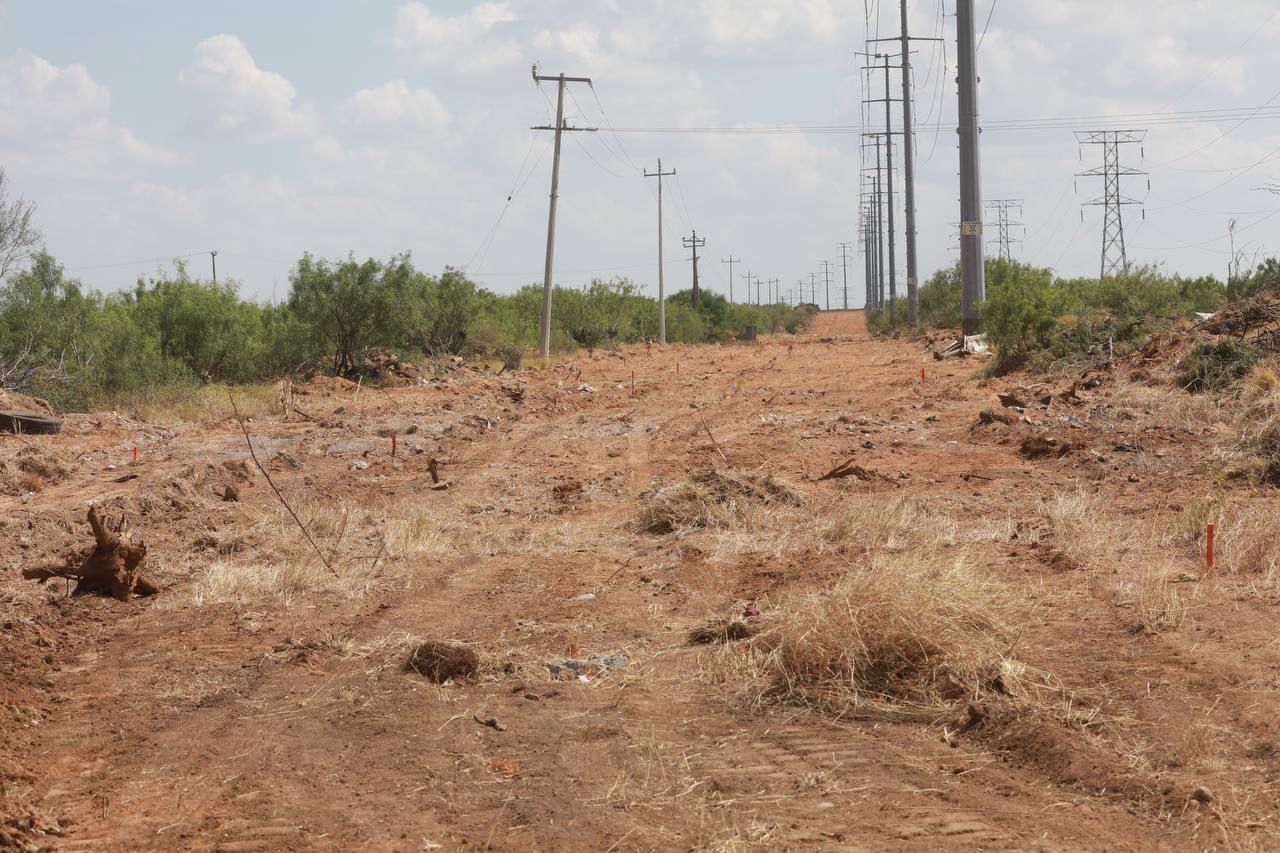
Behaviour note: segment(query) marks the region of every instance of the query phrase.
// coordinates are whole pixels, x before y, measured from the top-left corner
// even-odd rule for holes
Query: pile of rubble
[[[367,355],[365,361],[365,371],[377,379],[382,385],[393,385],[409,383],[416,384],[421,381],[422,372],[417,366],[382,348],[373,348]]]

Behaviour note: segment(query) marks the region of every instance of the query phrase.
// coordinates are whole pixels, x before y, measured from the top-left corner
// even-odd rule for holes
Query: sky
[[[863,130],[883,130],[883,79],[861,72],[868,38],[898,35],[898,4],[823,0],[553,0],[470,3],[429,0],[220,0],[0,0],[0,158],[15,192],[35,202],[47,250],[86,285],[109,292],[170,269],[176,257],[207,278],[215,249],[219,279],[238,282],[245,297],[285,299],[291,267],[304,252],[332,259],[409,253],[420,270],[460,267],[485,287],[505,293],[542,279],[554,134],[529,128],[554,123],[556,84],[535,85],[530,71],[592,78],[567,87],[566,119],[584,131],[564,134],[555,260],[558,284],[578,287],[594,277],[628,276],[655,294],[658,275],[657,181],[643,170],[677,170],[663,185],[667,292],[689,287],[692,269],[680,238],[699,232],[702,285],[728,293],[728,257],[734,257],[734,298],[742,300],[747,272],[792,288],[831,261],[833,305],[842,302],[841,242],[849,243],[849,304],[861,305],[863,266],[858,244]],[[1123,146],[1122,163],[1150,175],[1124,178],[1126,240],[1130,262],[1162,264],[1169,273],[1224,275],[1233,245],[1248,258],[1280,250],[1280,198],[1262,189],[1280,179],[1280,58],[1270,49],[1280,35],[1280,3],[1257,0],[1127,0],[977,0],[983,197],[1017,199],[1014,256],[1065,275],[1097,275],[1102,237],[1101,178],[1074,175],[1101,165],[1101,148],[1078,145],[1073,131],[1101,127],[1147,130],[1143,144]],[[920,270],[923,276],[956,262],[957,180],[954,0],[909,0],[909,27],[918,40],[912,55]],[[902,176],[895,175],[898,229],[902,231]]]

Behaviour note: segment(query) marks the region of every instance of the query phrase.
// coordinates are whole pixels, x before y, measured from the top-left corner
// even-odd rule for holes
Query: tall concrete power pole
[[[742,260],[731,255],[729,258],[722,259],[722,263],[728,264],[729,268],[729,280],[728,295],[730,304],[733,304],[734,300],[733,295],[733,265],[740,262]]]
[[[658,158],[656,172],[650,172],[646,169],[643,174],[647,177],[656,177],[658,181],[658,251],[659,259],[658,274],[659,344],[666,344],[666,313],[664,272],[663,227],[663,210],[662,197],[663,177],[675,175],[677,171],[673,169],[665,173],[662,168],[661,158]]]
[[[984,256],[982,229],[982,205],[975,31],[974,0],[956,0],[958,61],[960,202],[961,212],[960,232],[962,288],[961,311],[962,335],[980,334],[982,327],[978,305],[985,299]]]
[[[847,310],[849,308],[848,299],[848,268],[850,257],[848,253],[850,249],[850,244],[842,241],[839,245],[843,279],[843,296],[842,307]]]
[[[540,329],[541,345],[541,355],[545,359],[550,357],[554,250],[562,135],[563,131],[594,131],[594,128],[569,128],[564,125],[564,98],[566,84],[572,82],[591,84],[591,79],[586,77],[568,77],[562,73],[556,76],[541,76],[535,64],[532,70],[534,82],[557,81],[558,89],[556,123],[554,127],[540,126],[531,128],[537,130],[553,130],[555,134],[544,278],[544,289]]]

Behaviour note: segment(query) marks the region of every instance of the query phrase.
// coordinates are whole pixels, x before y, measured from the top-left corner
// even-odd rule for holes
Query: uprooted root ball
[[[703,645],[722,644],[750,638],[757,633],[757,629],[743,620],[737,619],[726,619],[712,622],[696,627],[689,632],[688,641],[689,645]]]
[[[425,641],[416,647],[406,663],[406,670],[415,672],[436,683],[442,683],[467,677],[475,674],[479,666],[479,657],[473,650],[466,646],[456,643],[437,641]]]
[[[829,591],[794,600],[789,608],[790,614],[775,630],[773,648],[763,662],[770,682],[765,691],[769,697],[811,705],[836,714],[869,710],[928,713],[986,696],[1014,694],[1022,667],[1008,658],[1013,642],[1000,617],[1006,605],[1003,591],[977,574],[964,555],[908,553],[879,560],[846,576]]]
[[[724,469],[706,469],[692,472],[681,482],[658,491],[642,504],[637,524],[640,530],[651,533],[668,533],[704,527],[728,526],[737,517],[744,506],[751,504],[789,506],[798,506],[804,502],[804,495],[796,487],[771,473],[743,472]]]

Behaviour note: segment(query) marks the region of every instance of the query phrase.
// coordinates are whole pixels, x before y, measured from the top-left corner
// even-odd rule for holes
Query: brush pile
[[[695,529],[731,526],[746,508],[753,506],[800,506],[804,501],[804,495],[794,486],[770,472],[744,472],[726,469],[705,469],[691,473],[677,485],[659,489],[642,503],[637,525],[642,532],[664,534]]]

